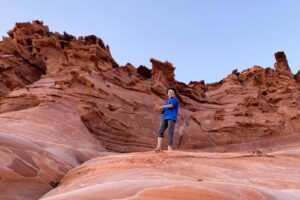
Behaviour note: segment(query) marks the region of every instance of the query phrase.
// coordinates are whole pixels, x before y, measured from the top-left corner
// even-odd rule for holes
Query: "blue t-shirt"
[[[163,104],[166,105],[172,104],[175,107],[171,108],[163,108],[162,112],[163,114],[162,116],[162,120],[172,120],[176,121],[177,120],[178,112],[179,101],[178,100],[176,97],[173,97],[169,99]]]

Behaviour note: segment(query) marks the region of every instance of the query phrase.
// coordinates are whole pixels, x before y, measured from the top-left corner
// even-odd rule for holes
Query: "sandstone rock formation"
[[[184,152],[163,153],[159,154],[151,153],[132,153],[125,155],[114,155],[90,160],[79,167],[69,172],[62,180],[59,187],[46,194],[41,200],[84,199],[94,200],[99,199],[107,200],[112,199],[144,200],[148,199],[155,200],[181,200],[185,199],[194,200],[204,199],[205,200],[239,200],[244,199],[267,200],[294,200],[299,199],[300,178],[299,169],[298,170],[300,152],[298,147],[297,151],[284,152],[279,152],[271,154],[262,154],[261,152],[245,153],[206,153]],[[285,162],[292,162],[293,164],[287,166]]]
[[[176,81],[174,72],[175,68],[169,61],[163,62],[151,58],[152,69],[142,66],[137,68],[129,63],[124,66],[119,66],[112,56],[109,47],[99,38],[93,35],[77,38],[66,33],[61,34],[50,32],[48,27],[38,20],[31,23],[18,23],[0,43],[0,142],[1,146],[0,183],[0,199],[37,199],[59,184],[58,189],[47,194],[44,198],[65,199],[57,194],[79,189],[80,185],[77,181],[93,185],[100,179],[109,186],[111,181],[141,172],[146,174],[141,177],[148,182],[137,187],[140,182],[133,182],[132,191],[126,192],[122,185],[103,190],[102,186],[93,188],[97,191],[118,191],[116,198],[146,199],[160,189],[155,187],[163,186],[169,199],[169,191],[191,189],[191,195],[206,195],[207,199],[230,199],[236,193],[229,189],[227,194],[220,192],[220,186],[229,187],[233,184],[249,199],[255,199],[280,196],[294,198],[293,189],[299,191],[299,182],[292,180],[285,184],[269,181],[272,177],[265,176],[266,170],[261,169],[270,165],[279,180],[291,170],[300,171],[293,168],[279,170],[288,160],[297,164],[298,153],[291,156],[289,152],[297,152],[300,141],[300,90],[299,73],[292,75],[284,52],[276,52],[274,69],[255,66],[242,72],[234,71],[218,83],[206,84],[202,81],[193,81],[188,84]],[[162,104],[168,86],[177,88],[181,107],[176,127],[175,146],[184,151],[199,151],[214,152],[215,154],[191,153],[177,152],[170,155],[154,155],[147,153],[125,154],[121,156],[116,153],[143,152],[154,149],[156,138],[156,132],[159,126],[160,114],[155,109],[155,104]],[[194,184],[194,180],[202,169],[208,169],[210,165],[201,167],[197,164],[209,161],[211,156],[216,156],[221,158],[210,173],[218,173],[211,180],[208,176],[200,176],[213,181]],[[272,158],[272,166],[268,156],[263,162],[258,157],[253,160],[237,159],[226,155],[245,155],[241,153],[216,154],[218,152],[248,152],[280,154],[279,158]],[[245,181],[245,186],[237,185],[238,167],[243,168],[251,163],[259,168],[251,174],[260,176],[254,181]],[[230,174],[237,176],[226,185],[229,176],[221,176],[218,169],[223,167],[231,169]],[[172,162],[186,161],[185,157],[189,158],[185,167],[193,167],[194,174],[190,174],[181,166],[173,166]],[[175,167],[167,175],[164,170],[157,173],[156,167],[166,160],[171,160],[164,167]],[[95,157],[97,158],[72,171],[61,181],[64,175],[70,170]],[[139,167],[133,169],[126,162],[141,163]],[[99,162],[112,171],[100,172],[103,168],[98,168]],[[91,171],[80,175],[82,169],[90,165]],[[159,184],[159,179],[166,177],[165,183]],[[291,194],[279,191],[284,189],[289,190]],[[137,155],[137,160],[131,159],[131,155]],[[71,192],[70,200],[77,193]],[[181,139],[178,133],[180,129],[183,135]],[[249,176],[244,170],[242,177]],[[120,174],[113,178],[112,172]],[[153,189],[143,191],[148,186]],[[206,159],[197,159],[203,155]],[[131,169],[131,173],[122,172]],[[137,196],[131,196],[141,190]],[[187,176],[181,183],[182,176]],[[117,166],[124,161],[125,165]],[[106,165],[107,159],[112,161]],[[109,199],[114,196],[104,196]],[[124,182],[125,187],[130,183]],[[132,179],[139,179],[136,175]]]
[[[284,53],[285,52],[279,52],[275,53],[276,62],[275,65],[275,69],[277,73],[277,74],[285,76],[292,79],[293,77],[289,67],[288,62]]]

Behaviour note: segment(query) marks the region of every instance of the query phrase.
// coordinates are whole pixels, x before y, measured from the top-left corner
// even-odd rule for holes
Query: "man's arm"
[[[159,109],[168,108],[173,108],[175,107],[171,104],[167,104],[169,105],[158,106]]]

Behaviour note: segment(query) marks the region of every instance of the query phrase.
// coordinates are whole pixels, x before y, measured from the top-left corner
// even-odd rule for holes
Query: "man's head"
[[[169,98],[175,97],[176,95],[176,89],[174,88],[170,88],[169,87],[168,92],[167,94]]]

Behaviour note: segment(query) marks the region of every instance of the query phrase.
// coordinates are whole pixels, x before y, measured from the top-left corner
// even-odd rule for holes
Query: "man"
[[[169,135],[168,150],[168,151],[172,151],[173,138],[174,132],[174,127],[177,119],[178,113],[179,102],[177,98],[176,97],[176,90],[173,88],[169,88],[167,92],[168,98],[168,100],[161,106],[156,105],[156,108],[160,109],[163,115],[162,114],[162,119],[160,128],[158,133],[157,146],[155,150],[155,152],[161,152],[162,150],[161,148],[165,130],[168,128]]]

